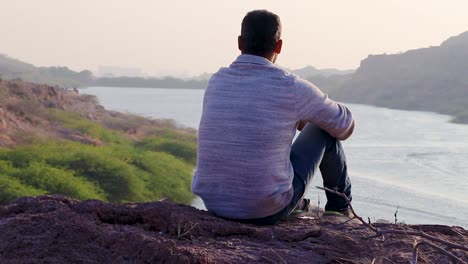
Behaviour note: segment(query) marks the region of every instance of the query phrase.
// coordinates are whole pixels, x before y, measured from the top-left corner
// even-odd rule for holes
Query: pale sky
[[[104,65],[141,68],[145,73],[156,75],[185,73],[193,75],[205,72],[215,72],[219,67],[229,65],[239,53],[237,43],[241,20],[248,11],[255,9],[267,9],[279,15],[283,25],[283,51],[277,62],[282,66],[294,69],[310,65],[320,68],[354,69],[358,67],[361,60],[370,54],[395,53],[417,48],[439,45],[445,39],[468,30],[468,1],[464,0],[340,0],[289,0],[239,0],[233,1],[211,0],[184,1],[178,0],[163,1],[153,0],[0,0],[0,53],[41,66],[67,66],[74,70],[88,69],[95,71],[99,65]]]

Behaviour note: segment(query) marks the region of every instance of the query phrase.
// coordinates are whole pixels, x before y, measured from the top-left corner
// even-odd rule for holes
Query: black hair
[[[241,37],[243,41],[243,48],[242,53],[250,54],[260,56],[270,55],[274,50],[281,35],[281,24],[279,16],[266,10],[255,10],[246,14],[242,22],[241,29]]]

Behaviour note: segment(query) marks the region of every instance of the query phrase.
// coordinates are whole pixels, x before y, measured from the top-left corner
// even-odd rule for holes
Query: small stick
[[[418,254],[419,252],[418,248],[422,243],[423,242],[414,241],[413,248],[413,252],[411,264],[417,264],[418,260]]]
[[[317,196],[318,194],[318,204],[317,213],[317,217],[320,218],[320,195],[318,192]]]
[[[397,206],[397,208],[394,214],[394,224],[397,224],[397,217],[398,211],[400,206]]]
[[[179,223],[177,227],[177,237],[178,239],[183,238],[189,234],[198,224],[199,223],[196,223],[189,228],[188,227],[188,223],[185,223],[183,226]]]

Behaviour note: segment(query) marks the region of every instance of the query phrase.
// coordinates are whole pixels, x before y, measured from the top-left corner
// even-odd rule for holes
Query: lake
[[[395,212],[399,206],[397,220],[409,223],[459,225],[468,229],[468,125],[464,125],[449,123],[450,116],[426,112],[396,110],[357,104],[347,104],[355,116],[356,126],[353,136],[348,140],[343,142],[348,161],[348,166],[353,186],[353,205],[358,214],[371,220],[384,219],[393,221]],[[185,126],[197,128],[202,110],[203,90],[179,89],[90,87],[81,90],[81,93],[95,95],[101,104],[108,109],[134,113],[153,118],[170,118]],[[326,200],[324,194],[315,188],[309,188],[307,197],[312,199],[312,203],[324,205]],[[311,186],[322,185],[321,176],[316,174]],[[198,199],[193,202],[196,207],[203,208],[202,202]]]

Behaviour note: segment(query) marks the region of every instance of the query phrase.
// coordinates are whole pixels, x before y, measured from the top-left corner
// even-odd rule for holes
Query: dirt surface
[[[214,217],[210,213],[187,206],[164,202],[125,204],[110,204],[95,200],[81,201],[60,196],[23,197],[8,205],[0,207],[0,263],[264,263],[409,263],[413,254],[413,246],[418,237],[409,235],[388,235],[372,238],[374,232],[355,220],[345,223],[341,217],[318,217],[312,214],[283,221],[276,225],[261,227],[233,222]],[[374,224],[379,230],[391,230],[421,231],[432,237],[466,246],[468,242],[468,232],[462,228],[437,225],[414,225]],[[451,263],[451,257],[428,246],[422,245],[419,248],[419,263]],[[449,249],[460,260],[468,262],[468,252],[461,249]],[[432,241],[433,243],[446,248],[443,244]]]

